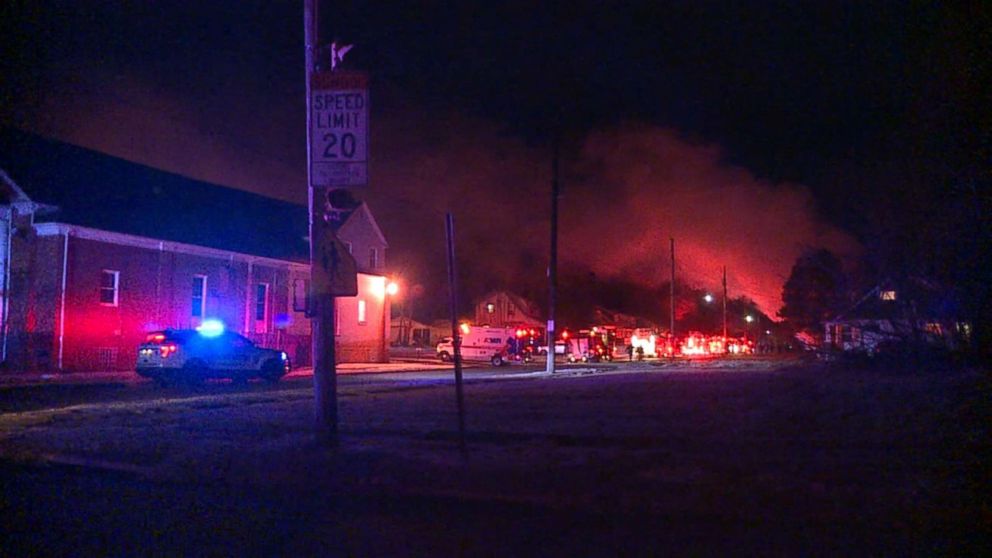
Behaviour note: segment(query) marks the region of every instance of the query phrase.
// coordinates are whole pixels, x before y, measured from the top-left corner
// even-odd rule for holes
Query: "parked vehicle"
[[[530,352],[524,350],[524,344],[517,339],[517,330],[513,328],[499,328],[462,325],[461,330],[461,354],[463,361],[478,361],[489,362],[496,367],[512,361],[521,361],[526,362],[530,360]],[[444,362],[450,361],[454,355],[454,349],[451,337],[445,337],[440,340],[436,347],[436,354]]]
[[[567,343],[566,358],[569,362],[590,362],[611,361],[612,357],[611,352],[604,342],[598,337],[576,336],[569,339]]]
[[[198,329],[168,329],[149,333],[145,342],[139,346],[136,370],[137,374],[155,380],[160,386],[173,382],[197,382],[209,378],[228,378],[238,381],[246,381],[254,376],[269,382],[277,382],[290,371],[290,362],[286,352],[256,346],[248,339],[236,333],[226,331],[216,324],[209,323]]]

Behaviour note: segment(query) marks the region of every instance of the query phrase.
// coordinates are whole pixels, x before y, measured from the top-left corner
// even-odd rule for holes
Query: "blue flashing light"
[[[204,337],[216,337],[224,333],[225,327],[222,321],[215,319],[208,319],[203,321],[201,325],[195,329]]]
[[[276,328],[285,328],[292,324],[292,319],[290,315],[285,313],[277,313],[273,318],[273,323]]]
[[[288,360],[288,356],[287,353],[283,352],[281,352],[280,355],[281,360],[285,361]]]

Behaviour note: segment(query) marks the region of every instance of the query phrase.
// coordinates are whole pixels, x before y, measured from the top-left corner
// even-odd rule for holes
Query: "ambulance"
[[[523,359],[522,343],[517,339],[517,330],[513,328],[506,328],[460,325],[461,348],[462,361],[477,361],[488,362],[495,366],[500,366],[510,361]],[[447,362],[454,358],[454,349],[451,337],[443,337],[436,347],[436,353],[440,360]]]

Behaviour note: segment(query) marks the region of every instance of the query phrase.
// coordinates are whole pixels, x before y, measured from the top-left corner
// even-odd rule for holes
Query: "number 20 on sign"
[[[368,140],[368,120],[369,110],[367,80],[366,74],[351,72],[315,73],[311,90],[311,156],[313,187],[325,187],[362,186],[367,184]]]

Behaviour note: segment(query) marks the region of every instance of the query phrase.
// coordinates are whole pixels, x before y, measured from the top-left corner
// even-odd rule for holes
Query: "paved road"
[[[768,374],[761,370],[667,369],[641,363],[618,366],[610,374],[573,369],[552,380],[522,368],[470,371],[468,457],[457,459],[449,371],[341,377],[344,444],[333,452],[309,446],[309,378],[292,378],[278,385],[213,383],[195,388],[157,389],[146,383],[3,389],[4,408],[64,407],[54,413],[7,412],[0,466],[0,541],[5,555],[583,555],[665,554],[842,555],[978,554],[988,530],[981,527],[988,432],[987,386],[982,376],[875,373],[794,369]],[[25,456],[79,456],[86,461],[49,460],[47,465],[25,460]]]
[[[97,381],[87,380],[85,375],[79,374],[77,379],[0,384],[0,414],[6,413],[65,407],[73,405],[180,398],[196,395],[212,395],[296,391],[310,389],[313,382],[308,370],[301,375],[298,371],[276,384],[254,381],[247,384],[237,384],[226,380],[206,382],[196,386],[182,386],[158,387],[152,382],[130,374],[119,375]],[[403,389],[419,386],[430,386],[454,382],[453,371],[450,367],[430,370],[361,373],[353,372],[338,375],[339,390],[352,390],[376,386]],[[524,377],[542,372],[543,365],[531,364],[496,367],[475,365],[464,370],[465,382],[488,381],[503,378]],[[562,373],[573,373],[577,370],[590,370],[589,366],[562,366]],[[616,368],[601,365],[600,369]],[[421,365],[432,361],[425,360]]]
[[[699,534],[689,518],[677,529],[660,529],[648,522],[662,522],[665,518],[612,516],[604,512],[554,509],[535,503],[468,499],[452,496],[349,493],[328,494],[326,498],[216,483],[186,484],[152,482],[130,474],[61,466],[37,468],[0,463],[2,491],[0,533],[6,556],[152,555],[217,556],[428,556],[557,555],[608,556],[687,544]],[[709,548],[732,549],[718,543]]]

